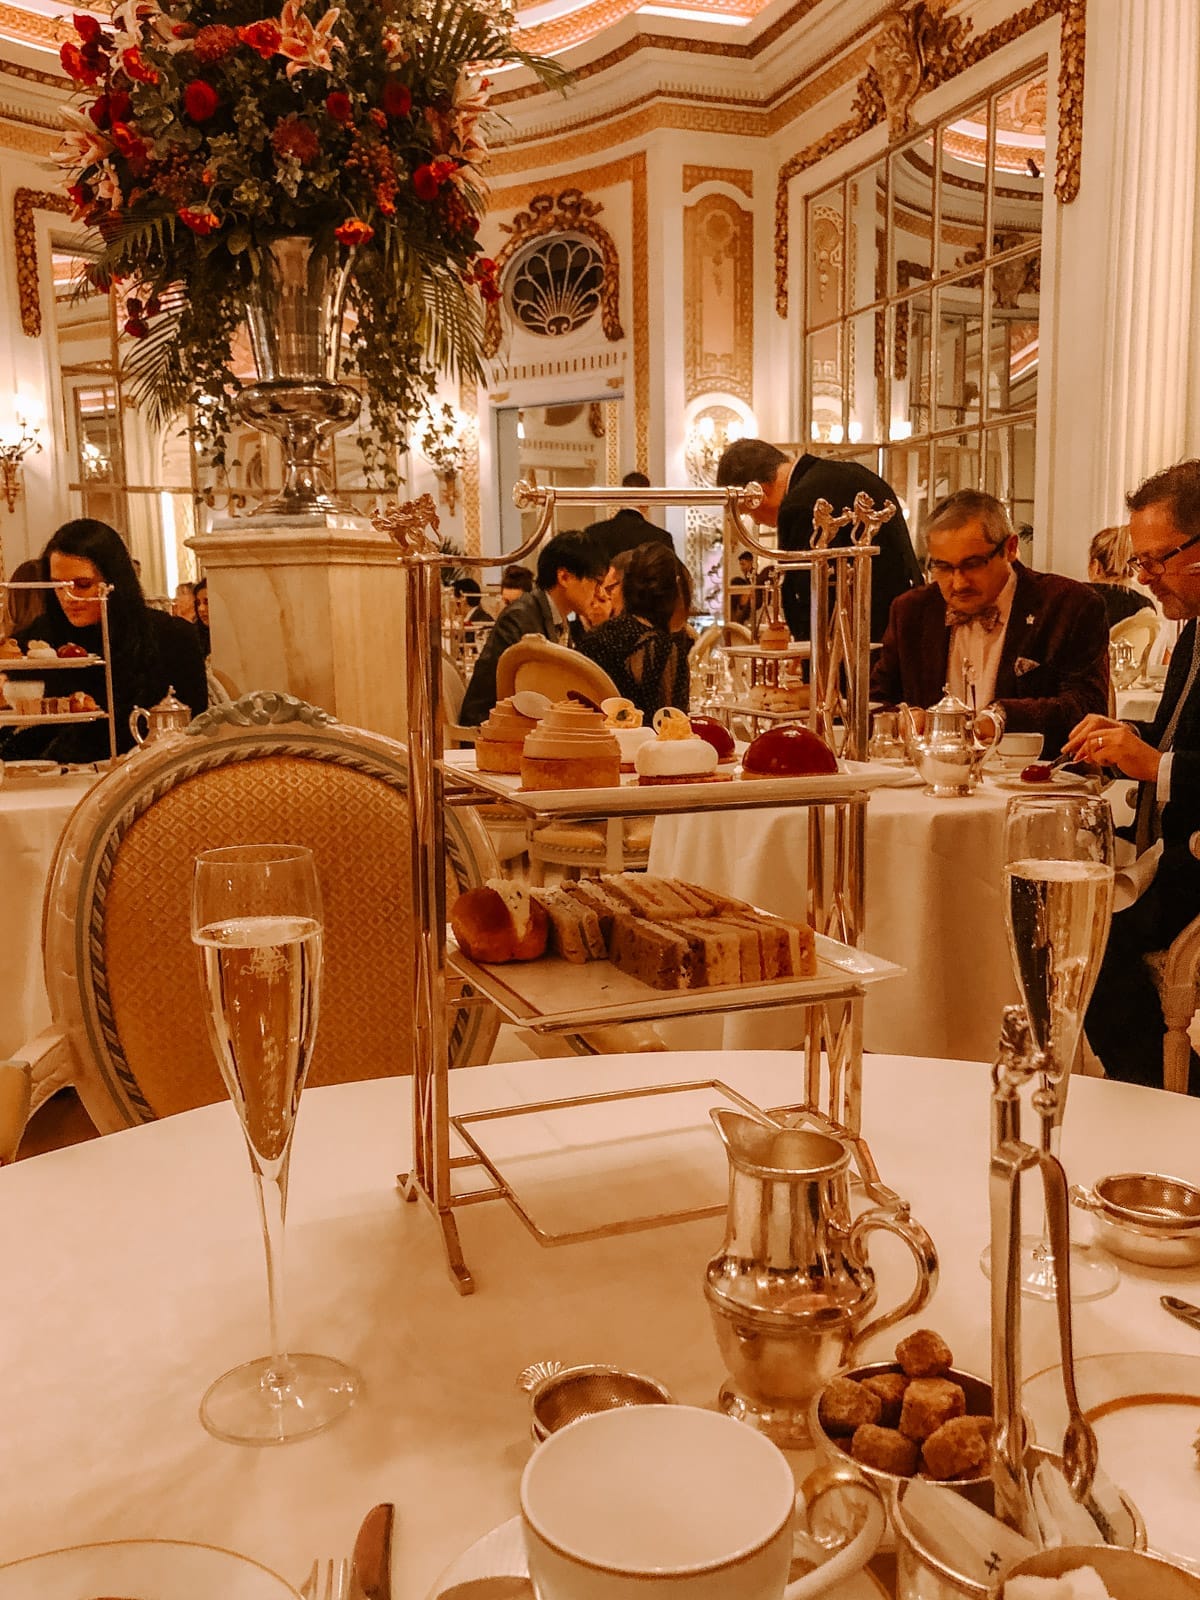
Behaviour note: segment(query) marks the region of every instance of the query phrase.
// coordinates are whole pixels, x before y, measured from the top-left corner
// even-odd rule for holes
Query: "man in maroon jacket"
[[[922,709],[938,701],[946,688],[981,710],[995,703],[1002,709],[1008,731],[1044,733],[1044,755],[1056,756],[1075,724],[1088,713],[1104,714],[1108,701],[1108,632],[1103,604],[1087,585],[1060,576],[1033,572],[1016,560],[1017,540],[1002,504],[991,495],[963,489],[938,504],[927,527],[929,585],[895,599],[871,682],[871,698],[890,705],[903,701]]]

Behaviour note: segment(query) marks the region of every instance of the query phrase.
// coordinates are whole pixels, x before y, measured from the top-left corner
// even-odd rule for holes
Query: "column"
[[[356,517],[318,519],[281,519],[277,526],[231,521],[189,541],[208,575],[214,663],[244,692],[255,689],[279,689],[325,709],[344,722],[402,739],[405,733],[404,577],[394,542]]]
[[[1200,60],[1200,0],[1095,0],[1088,8],[1082,171],[1079,198],[1057,209],[1052,282],[1043,286],[1042,348],[1053,352],[1039,409],[1037,564],[1083,577],[1090,537],[1103,526],[1125,520],[1124,495],[1150,474],[1200,449],[1200,437],[1189,431],[1189,418],[1200,414],[1196,371],[1200,350],[1200,298],[1193,285],[1196,255]]]

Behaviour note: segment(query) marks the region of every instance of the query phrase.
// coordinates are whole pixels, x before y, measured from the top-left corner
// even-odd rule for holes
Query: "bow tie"
[[[991,633],[999,627],[1001,619],[998,606],[992,604],[978,612],[968,613],[947,605],[946,614],[946,624],[948,628],[978,624],[985,633]]]

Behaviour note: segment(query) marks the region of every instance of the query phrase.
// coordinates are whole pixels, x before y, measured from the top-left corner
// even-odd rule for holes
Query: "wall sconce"
[[[685,442],[685,461],[694,482],[701,486],[715,486],[717,466],[726,447],[744,436],[746,429],[743,419],[733,411],[723,406],[711,406],[696,415],[689,426]]]
[[[37,439],[38,428],[18,418],[16,423],[0,429],[0,485],[9,511],[14,513],[21,486],[21,463],[27,454],[42,449]]]
[[[453,516],[457,503],[458,476],[462,469],[465,453],[464,436],[469,420],[451,405],[444,404],[431,409],[420,427],[417,441],[420,449],[432,467],[439,482],[441,501]]]

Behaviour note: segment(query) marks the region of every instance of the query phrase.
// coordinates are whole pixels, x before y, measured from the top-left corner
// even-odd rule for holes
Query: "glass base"
[[[278,1383],[279,1366],[272,1357],[260,1358],[231,1370],[215,1381],[204,1396],[200,1406],[200,1420],[209,1433],[226,1442],[258,1446],[284,1444],[313,1435],[331,1425],[352,1406],[361,1389],[361,1378],[352,1368],[335,1358],[306,1353],[289,1355],[282,1371],[284,1383]]]
[[[1073,1302],[1084,1302],[1104,1297],[1116,1290],[1120,1275],[1115,1264],[1088,1246],[1072,1243],[1070,1247],[1070,1297]],[[1040,1236],[1024,1235],[1021,1240],[1018,1271],[1022,1294],[1033,1299],[1055,1300],[1057,1287],[1053,1260],[1045,1240]],[[986,1277],[991,1278],[991,1246],[980,1254],[980,1267]]]

